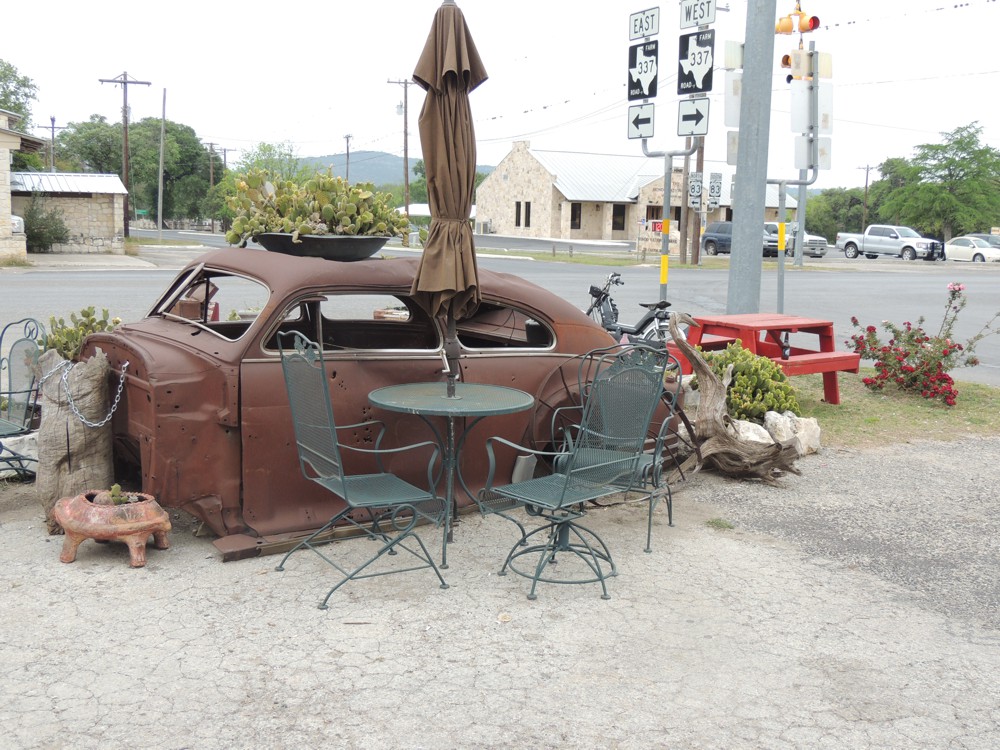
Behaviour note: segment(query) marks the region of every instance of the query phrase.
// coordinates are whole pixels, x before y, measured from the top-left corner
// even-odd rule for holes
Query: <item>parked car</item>
[[[881,255],[900,257],[904,260],[913,260],[919,258],[926,260],[942,259],[942,243],[932,238],[924,237],[910,227],[895,225],[869,225],[863,234],[842,232],[838,233],[836,239],[836,247],[844,252],[846,259],[858,258],[862,254],[869,259],[874,259]]]
[[[701,236],[701,247],[703,254],[711,256],[723,253],[727,254],[731,253],[733,223],[729,221],[710,222]],[[770,237],[766,228],[762,231],[762,253],[766,258],[769,254],[776,255],[777,240]]]
[[[804,256],[820,258],[825,256],[828,246],[826,238],[815,234],[810,234],[807,230],[803,237],[802,250]],[[778,222],[765,222],[765,237],[764,256],[777,257],[778,233]],[[795,234],[797,230],[797,224],[789,221],[786,225],[786,254],[792,254]]]
[[[17,215],[11,215],[12,233],[24,233],[25,231],[23,218]]]
[[[1000,247],[1000,234],[984,233],[969,233],[963,236],[982,239],[989,243],[992,247]]]
[[[721,253],[731,253],[732,235],[732,221],[719,221],[717,222],[710,222],[701,236],[701,250],[704,255],[714,256]]]
[[[142,320],[87,338],[82,356],[85,360],[102,350],[109,358],[114,389],[124,371],[124,388],[112,421],[116,475],[122,482],[155,496],[164,507],[184,509],[221,537],[216,542],[226,560],[259,554],[265,546],[319,527],[336,509],[336,500],[301,475],[280,360],[278,332],[297,331],[321,343],[337,420],[343,425],[381,419],[387,428],[385,447],[432,439],[433,434],[419,416],[374,412],[367,395],[380,386],[417,381],[445,382],[444,326],[418,306],[410,294],[419,259],[373,259],[347,263],[293,256],[261,250],[228,248],[202,255],[182,270]],[[615,340],[587,315],[553,293],[516,276],[479,269],[482,302],[476,314],[458,323],[461,380],[513,386],[536,396],[532,411],[492,418],[465,434],[460,471],[463,484],[473,491],[484,486],[487,468],[485,438],[493,434],[539,447],[551,445],[552,410],[572,402],[580,354]],[[417,484],[426,483],[426,462],[400,457],[385,467]],[[340,436],[360,448],[373,442],[376,430],[357,426]],[[366,461],[347,459],[351,473],[370,470]],[[514,458],[497,470],[511,472]]]
[[[984,262],[988,261],[995,262],[1000,262],[1000,246],[991,245],[987,240],[973,236],[961,236],[952,239],[944,245],[945,260],[961,261]]]

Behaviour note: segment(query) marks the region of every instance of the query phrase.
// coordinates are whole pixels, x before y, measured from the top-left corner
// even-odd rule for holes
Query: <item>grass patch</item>
[[[30,267],[32,264],[27,259],[18,257],[17,258],[10,256],[4,258],[0,258],[0,268],[6,267],[11,268],[21,268]]]
[[[713,518],[705,521],[705,525],[716,530],[731,530],[735,528],[733,524],[726,520],[721,518]]]
[[[834,406],[823,402],[822,375],[795,376],[791,379],[804,417],[816,417],[822,431],[822,444],[855,447],[874,447],[891,442],[926,439],[945,441],[971,436],[1000,434],[1000,388],[960,381],[955,383],[959,394],[954,408],[925,399],[916,394],[888,388],[882,392],[869,391],[862,383],[862,377],[874,374],[874,368],[863,368],[860,374],[838,373],[842,403]]]

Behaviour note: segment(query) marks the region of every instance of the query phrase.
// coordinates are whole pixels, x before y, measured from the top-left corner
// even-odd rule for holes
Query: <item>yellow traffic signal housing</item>
[[[795,30],[795,24],[791,14],[778,20],[775,27],[775,34],[792,34]]]
[[[820,25],[820,19],[816,16],[810,16],[804,13],[798,13],[798,31],[801,33],[806,33],[816,30]]]

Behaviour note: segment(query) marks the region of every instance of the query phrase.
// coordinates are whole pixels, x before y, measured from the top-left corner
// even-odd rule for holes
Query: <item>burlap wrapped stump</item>
[[[108,378],[110,369],[106,356],[100,352],[88,360],[70,365],[54,350],[48,350],[39,359],[42,375],[48,374],[41,386],[41,421],[38,438],[38,464],[36,476],[37,495],[45,514],[46,525],[50,534],[58,534],[62,531],[52,514],[53,507],[60,498],[78,495],[92,488],[109,488],[114,481],[112,453],[112,433],[110,421],[99,428],[87,427],[70,408],[68,394],[79,412],[91,422],[101,422],[109,412]],[[69,368],[64,382],[62,368]]]

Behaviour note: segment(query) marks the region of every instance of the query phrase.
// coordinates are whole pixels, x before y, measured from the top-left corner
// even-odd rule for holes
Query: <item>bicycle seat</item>
[[[653,303],[639,303],[640,306],[649,310],[663,310],[672,305],[669,301],[661,300]]]

